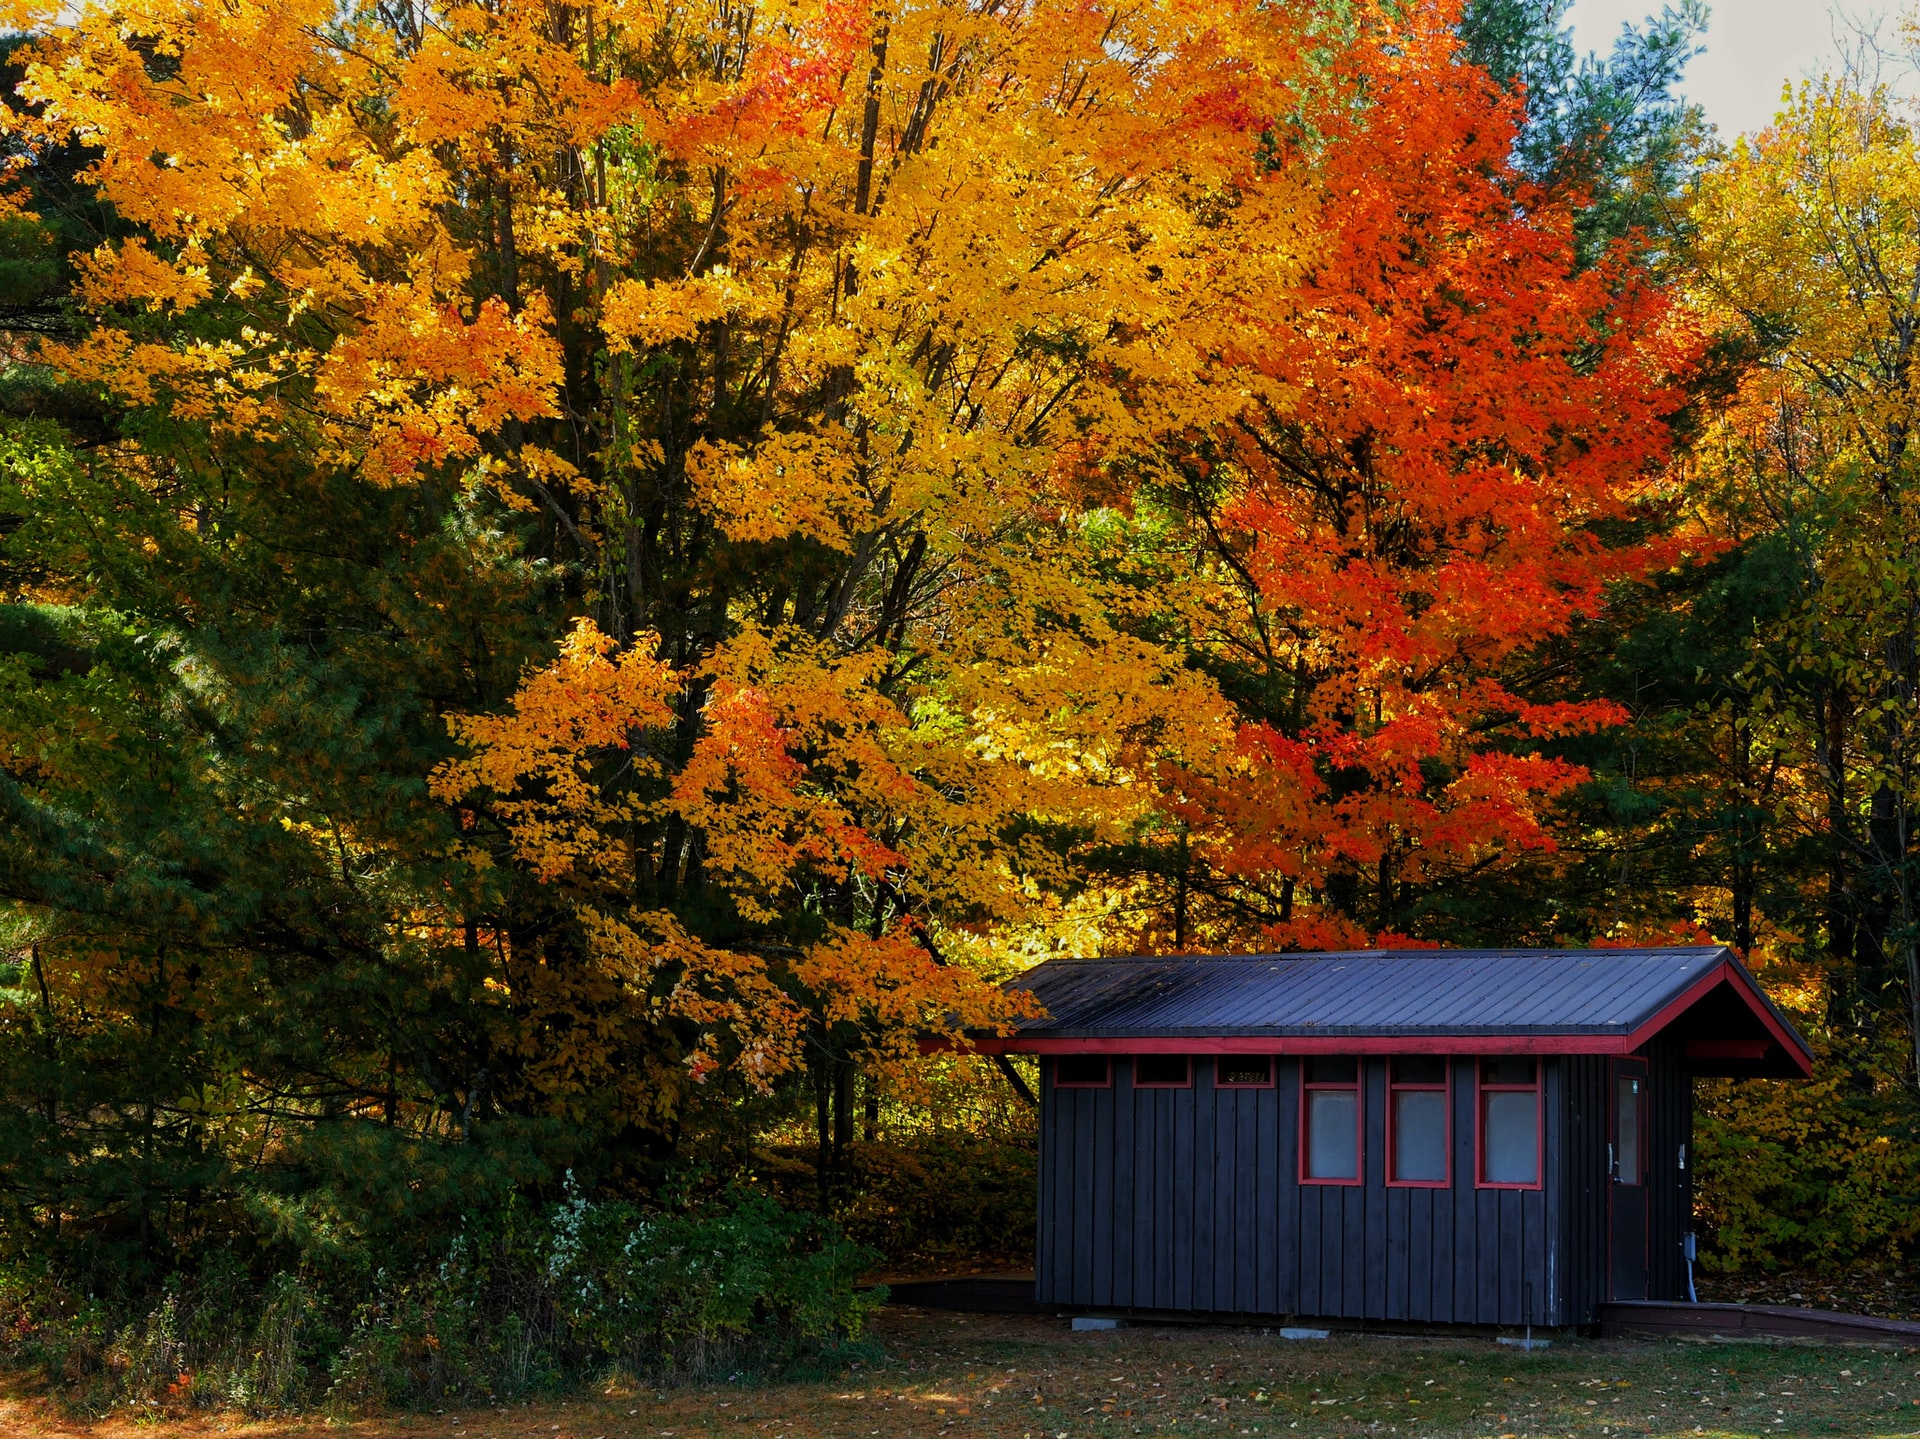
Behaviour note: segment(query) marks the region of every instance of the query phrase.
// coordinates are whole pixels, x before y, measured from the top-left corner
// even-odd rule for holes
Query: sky
[[[1690,62],[1683,91],[1700,104],[1725,139],[1766,125],[1777,109],[1783,83],[1837,65],[1835,38],[1837,16],[1844,15],[1856,22],[1879,23],[1884,40],[1895,40],[1899,0],[1845,0],[1840,12],[1828,8],[1827,0],[1709,0],[1712,13],[1704,51]],[[1661,0],[1575,0],[1568,13],[1578,50],[1609,52],[1623,22],[1637,22],[1661,6]]]

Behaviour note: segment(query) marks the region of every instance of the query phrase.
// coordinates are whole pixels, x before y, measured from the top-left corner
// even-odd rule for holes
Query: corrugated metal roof
[[[1008,986],[1033,991],[1049,1016],[1020,1025],[1020,1038],[1277,1037],[1492,1035],[1525,1036],[1624,1036],[1647,1022],[1713,971],[1731,964],[1763,1005],[1765,1000],[1729,949],[1710,947],[1559,950],[1417,950],[1046,961]]]

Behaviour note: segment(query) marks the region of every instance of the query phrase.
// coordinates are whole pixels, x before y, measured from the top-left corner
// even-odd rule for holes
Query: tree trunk
[[[828,1061],[822,1059],[813,1066],[817,1136],[816,1175],[818,1194],[818,1209],[823,1215],[830,1210],[831,1171],[833,1155],[831,1145],[831,1078]]]
[[[1850,821],[1846,811],[1846,705],[1836,687],[1822,682],[1815,694],[1817,746],[1816,762],[1826,789],[1826,892],[1823,909],[1827,940],[1828,970],[1828,1025],[1835,1031],[1851,1033],[1855,1028],[1856,989],[1855,970],[1857,939],[1848,848]]]
[[[1729,867],[1729,887],[1731,896],[1734,946],[1744,958],[1750,956],[1753,945],[1753,909],[1757,854],[1757,807],[1754,791],[1754,773],[1748,703],[1745,695],[1736,695],[1732,706],[1730,743],[1735,793],[1732,854]]]
[[[855,1084],[856,1068],[852,1060],[844,1055],[834,1060],[834,1111],[832,1140],[833,1152],[833,1168],[837,1177],[844,1164],[846,1152],[852,1141],[854,1132]]]

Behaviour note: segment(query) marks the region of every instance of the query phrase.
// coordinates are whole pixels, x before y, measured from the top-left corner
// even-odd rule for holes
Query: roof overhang
[[[1528,1030],[1459,1027],[1442,1032],[1402,1028],[1387,1033],[1357,1029],[1155,1029],[1150,1031],[1049,1029],[1010,1035],[969,1034],[967,1043],[986,1055],[1024,1054],[1504,1054],[1629,1056],[1643,1052],[1656,1039],[1670,1036],[1678,1045],[1690,1071],[1701,1076],[1810,1078],[1813,1054],[1740,963],[1730,955],[1657,1010],[1633,1025],[1597,1030]],[[928,1050],[952,1047],[938,1040],[926,1042]]]

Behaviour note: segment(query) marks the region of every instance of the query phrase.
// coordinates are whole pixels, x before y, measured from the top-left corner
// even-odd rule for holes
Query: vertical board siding
[[[1151,1238],[1153,1265],[1153,1282],[1145,1301],[1149,1307],[1170,1309],[1179,1307],[1175,1292],[1175,1208],[1176,1154],[1171,1093],[1163,1091],[1148,1091],[1140,1096],[1137,1105],[1146,1108],[1153,1115],[1153,1196]]]
[[[1609,1093],[1608,1062],[1598,1056],[1570,1056],[1559,1061],[1566,1081],[1558,1106],[1563,1137],[1557,1164],[1561,1191],[1560,1252],[1564,1257],[1563,1323],[1581,1325],[1596,1324],[1607,1290]]]
[[[1153,1096],[1162,1107],[1163,1139],[1169,1170],[1159,1241],[1167,1253],[1165,1281],[1161,1291],[1163,1306],[1173,1309],[1191,1308],[1191,1275],[1193,1240],[1191,1217],[1191,1203],[1195,1179],[1192,1162],[1192,1120],[1190,1106],[1179,1102],[1187,1097],[1179,1091],[1160,1091]]]
[[[1128,1164],[1133,1174],[1132,1203],[1125,1211],[1124,1238],[1116,1237],[1116,1250],[1125,1249],[1125,1262],[1116,1268],[1113,1303],[1136,1308],[1150,1302],[1154,1287],[1156,1264],[1154,1243],[1157,1187],[1153,1114],[1123,1101],[1116,1092],[1116,1143],[1130,1149]],[[1116,1206],[1116,1226],[1123,1212]]]
[[[1081,1224],[1068,1256],[1070,1292],[1093,1299],[1090,1223],[1098,1195],[1094,1173],[1098,1100],[1111,1094],[1111,1090],[1075,1090],[1075,1120],[1072,1140],[1071,1183],[1064,1187],[1077,1214],[1089,1221]]]
[[[1475,1065],[1464,1057],[1453,1063],[1452,1184],[1443,1189],[1387,1187],[1385,1062],[1365,1063],[1363,1185],[1303,1185],[1299,1180],[1300,1064],[1280,1058],[1272,1089],[1219,1089],[1212,1060],[1201,1057],[1190,1089],[1135,1089],[1129,1061],[1116,1057],[1109,1089],[1058,1089],[1050,1060],[1042,1066],[1036,1297],[1061,1306],[1518,1326],[1590,1322],[1603,1276],[1604,1236],[1592,1216],[1605,1213],[1587,1170],[1596,1123],[1604,1130],[1605,1062],[1578,1057],[1543,1061],[1543,1190],[1480,1190],[1476,1185]],[[1677,1170],[1681,1112],[1676,1102],[1649,1128]],[[1676,1208],[1660,1232],[1678,1234],[1685,1215]]]
[[[1476,1182],[1476,1068],[1470,1059],[1453,1064],[1454,1163],[1448,1231],[1453,1261],[1445,1294],[1436,1298],[1436,1318],[1457,1322],[1475,1322],[1479,1309],[1476,1233],[1478,1215]]]
[[[1386,1266],[1383,1277],[1386,1282],[1386,1299],[1383,1315],[1393,1321],[1411,1317],[1411,1302],[1407,1293],[1413,1282],[1413,1209],[1410,1202],[1416,1189],[1397,1189],[1388,1194],[1383,1188],[1381,1192],[1390,1201],[1386,1210]]]
[[[1093,1176],[1089,1259],[1093,1303],[1112,1304],[1114,1197],[1117,1193],[1115,1171],[1114,1119],[1115,1115],[1114,1091],[1092,1091],[1098,1101],[1094,1111]]]
[[[1679,1302],[1687,1297],[1683,1238],[1692,1225],[1691,1171],[1693,1099],[1693,1084],[1677,1040],[1663,1039],[1648,1046],[1649,1074],[1649,1299]],[[1686,1145],[1690,1163],[1685,1171],[1680,1168],[1680,1146]]]
[[[1185,1307],[1202,1313],[1216,1308],[1213,1291],[1214,1219],[1215,1195],[1222,1177],[1215,1169],[1216,1139],[1211,1083],[1203,1092],[1198,1086],[1188,1089],[1192,1116],[1191,1145],[1193,1182],[1189,1193],[1190,1221],[1193,1242]],[[1209,1062],[1195,1060],[1194,1069],[1213,1067]]]
[[[1541,1161],[1544,1184],[1537,1242],[1532,1251],[1534,1306],[1527,1322],[1555,1326],[1566,1323],[1562,1280],[1564,1253],[1562,1214],[1566,1203],[1564,1188],[1558,1181],[1565,1139],[1564,1126],[1557,1118],[1563,1113],[1567,1077],[1564,1059],[1546,1060],[1542,1070],[1543,1142]]]
[[[1283,1234],[1280,1241],[1284,1244],[1291,1240],[1297,1259],[1299,1276],[1290,1309],[1297,1312],[1314,1313],[1323,1312],[1321,1281],[1324,1253],[1321,1238],[1322,1200],[1325,1190],[1317,1187],[1295,1185],[1298,1198],[1298,1222],[1292,1234]]]
[[[1228,1251],[1226,1266],[1232,1288],[1234,1312],[1257,1312],[1261,1311],[1268,1247],[1261,1244],[1255,1208],[1262,1190],[1257,1181],[1263,1162],[1259,1144],[1260,1098],[1264,1090],[1233,1091],[1233,1139],[1236,1162],[1233,1190],[1233,1242]]]
[[[1278,1199],[1278,1221],[1274,1234],[1278,1280],[1275,1297],[1276,1313],[1299,1313],[1306,1282],[1306,1270],[1300,1236],[1304,1220],[1303,1189],[1297,1182],[1300,1138],[1301,1071],[1298,1064],[1276,1060],[1278,1141],[1274,1184]]]
[[[1388,1254],[1390,1237],[1388,1233],[1385,1142],[1387,1102],[1387,1060],[1372,1057],[1363,1064],[1363,1173],[1368,1182],[1356,1196],[1360,1210],[1360,1252],[1349,1255],[1350,1268],[1358,1268],[1362,1289],[1360,1300],[1364,1317],[1375,1319],[1387,1318]],[[1395,1190],[1394,1197],[1399,1198],[1406,1192]]]
[[[1150,1251],[1136,1240],[1136,1216],[1142,1212],[1139,1200],[1140,1171],[1136,1160],[1137,1142],[1127,1108],[1116,1105],[1114,1125],[1113,1186],[1109,1218],[1110,1234],[1108,1266],[1104,1296],[1095,1298],[1096,1305],[1127,1307],[1135,1290],[1140,1256]]]
[[[1431,1318],[1434,1205],[1434,1191],[1421,1189],[1408,1192],[1406,1196],[1407,1230],[1405,1319],[1423,1323]]]

